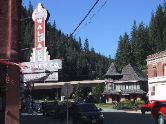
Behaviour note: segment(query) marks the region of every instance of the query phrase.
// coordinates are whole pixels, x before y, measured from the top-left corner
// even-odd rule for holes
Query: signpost
[[[63,89],[62,89],[64,94],[67,98],[67,109],[66,107],[67,111],[66,115],[67,113],[67,122],[66,120],[67,124],[68,124],[68,98],[71,93],[73,90],[73,86],[69,83],[64,83]]]
[[[56,59],[50,60],[50,55],[48,54],[47,47],[45,47],[45,25],[47,18],[47,10],[43,7],[41,3],[40,2],[37,6],[37,7],[32,14],[32,18],[35,24],[34,28],[35,32],[35,46],[32,51],[30,59],[30,62],[24,62],[19,64],[22,74],[22,83],[23,81],[26,85],[26,82],[30,82],[35,83],[40,81],[41,82],[54,81],[58,81],[58,70],[61,69],[62,69],[62,60],[60,59]]]
[[[27,87],[31,88],[31,84],[33,84],[32,90],[31,92],[32,98],[32,102],[33,100],[33,95],[32,95],[34,84],[35,83],[41,82],[58,81],[58,70],[61,69],[62,69],[62,60],[60,59],[56,59],[50,60],[50,55],[48,54],[47,47],[45,47],[45,25],[47,18],[47,10],[43,7],[41,3],[40,2],[37,6],[37,8],[33,11],[32,16],[35,26],[34,27],[35,32],[34,36],[35,42],[34,49],[33,47],[30,59],[30,62],[24,62],[19,64],[22,74],[22,81]],[[32,104],[33,106],[33,103]]]

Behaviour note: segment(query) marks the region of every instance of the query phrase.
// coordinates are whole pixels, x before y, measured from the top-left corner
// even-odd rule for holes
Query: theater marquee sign
[[[30,73],[37,73],[48,72],[52,72],[57,71],[62,68],[62,63],[60,59],[53,59],[55,60],[51,60],[43,62],[25,62],[21,63],[20,68],[21,66],[21,72],[25,74]]]
[[[20,63],[21,70],[23,74],[22,77],[22,81],[25,82],[29,82],[50,81],[57,81],[58,79],[58,70],[61,69],[62,69],[62,60],[60,59],[56,59],[50,60],[50,55],[48,54],[47,47],[45,47],[45,25],[47,18],[47,10],[43,7],[41,3],[39,3],[37,7],[32,14],[32,18],[35,24],[35,39],[35,44],[30,58],[30,62],[26,62]]]

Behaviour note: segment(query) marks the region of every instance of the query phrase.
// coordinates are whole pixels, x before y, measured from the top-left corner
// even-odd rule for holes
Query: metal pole
[[[32,82],[32,86],[33,84],[31,92],[32,100],[32,114],[33,116],[34,108],[34,96],[33,98],[34,92],[33,94],[34,90],[34,82]]]
[[[68,83],[67,85],[67,124],[68,124]]]

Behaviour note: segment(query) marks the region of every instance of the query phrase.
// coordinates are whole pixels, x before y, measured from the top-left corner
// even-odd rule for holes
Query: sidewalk
[[[124,110],[110,109],[103,109],[102,112],[120,112],[129,113],[133,113],[142,114],[141,111],[142,110]],[[146,112],[146,114],[150,114],[150,112]]]

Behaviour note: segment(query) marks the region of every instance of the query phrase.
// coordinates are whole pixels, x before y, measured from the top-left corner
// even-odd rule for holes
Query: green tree
[[[100,100],[102,96],[102,94],[104,91],[104,86],[106,85],[102,84],[97,84],[96,86],[92,88],[92,95],[97,102],[102,102]]]
[[[130,56],[131,52],[130,47],[129,37],[127,33],[126,33],[122,36],[124,37],[120,36],[118,45],[117,52],[115,58],[115,64],[117,68],[118,71],[121,71],[124,66],[128,64],[131,60],[130,61]]]
[[[151,41],[154,45],[155,47],[156,45],[155,50],[154,52],[158,52],[164,50],[163,37],[164,37],[163,35],[164,19],[164,15],[163,8],[160,4],[157,8],[155,15],[153,16],[152,17],[150,24],[150,39]]]
[[[83,94],[82,89],[80,85],[80,83],[78,83],[75,88],[75,91],[73,93],[73,99],[78,102],[82,101],[83,99]]]

